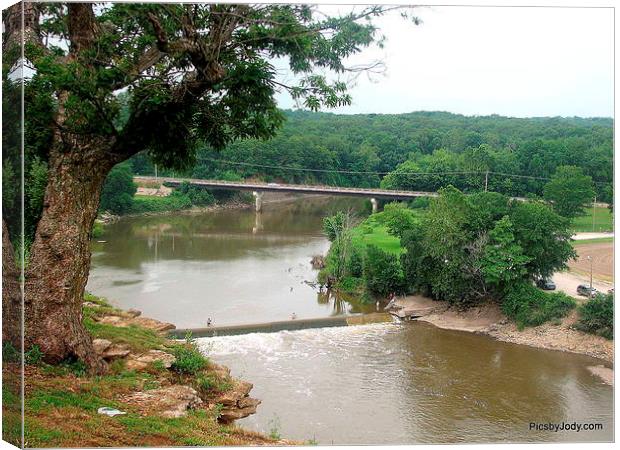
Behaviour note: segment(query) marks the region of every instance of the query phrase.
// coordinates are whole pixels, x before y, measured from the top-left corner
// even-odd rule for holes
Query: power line
[[[457,175],[494,175],[507,177],[528,179],[546,181],[550,181],[552,178],[527,175],[511,174],[502,172],[486,171],[455,171],[433,172],[397,172],[361,171],[330,169],[323,169],[303,168],[291,166],[277,165],[272,165],[243,162],[204,157],[198,157],[197,160],[202,161],[208,161],[232,165],[241,166],[263,168],[281,170],[288,170],[304,172],[331,173],[361,175],[387,175],[394,172],[397,175],[420,176]],[[593,181],[594,184],[608,184],[605,182]]]
[[[289,170],[315,172],[330,173],[356,174],[375,175],[386,175],[393,172],[363,171],[340,170],[334,169],[322,169],[302,168],[290,166],[280,166],[241,162],[201,157],[196,159],[198,160],[209,161],[234,165],[256,167],[283,170]],[[465,174],[484,174],[487,172],[471,171],[449,171],[445,172],[398,172],[399,175],[446,175],[450,174],[454,175]]]

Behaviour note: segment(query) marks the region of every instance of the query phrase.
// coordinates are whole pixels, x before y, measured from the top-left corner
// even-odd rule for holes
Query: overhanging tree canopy
[[[102,369],[81,322],[81,303],[90,263],[89,234],[95,218],[103,180],[114,165],[141,151],[147,151],[157,163],[177,168],[191,164],[198,140],[218,149],[239,138],[270,138],[284,120],[273,99],[277,89],[287,89],[291,95],[312,110],[350,103],[345,82],[328,80],[324,73],[345,74],[345,59],[379,40],[371,19],[385,12],[387,8],[373,5],[340,17],[328,17],[309,5],[152,4],[24,3],[25,58],[32,67],[33,77],[26,82],[26,153],[39,156],[47,162],[48,182],[26,274],[26,346],[38,345],[50,363],[72,356],[83,359],[91,368]],[[6,12],[3,82],[10,91],[9,71],[19,55],[21,3]],[[298,82],[289,86],[280,81],[273,63],[275,58],[285,59]],[[129,99],[128,108],[121,108],[122,99]]]

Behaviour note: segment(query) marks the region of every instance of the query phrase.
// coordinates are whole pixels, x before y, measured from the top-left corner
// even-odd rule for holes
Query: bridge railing
[[[259,182],[233,181],[183,178],[135,176],[136,181],[141,180],[147,182],[157,181],[177,185],[186,182],[192,184],[217,187],[224,186],[246,189],[269,190],[303,190],[321,192],[349,192],[358,194],[381,195],[426,196],[438,196],[435,192],[395,190],[380,188],[367,188],[345,187],[322,185],[292,184]]]

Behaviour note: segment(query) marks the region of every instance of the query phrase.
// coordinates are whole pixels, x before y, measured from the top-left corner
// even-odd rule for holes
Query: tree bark
[[[21,288],[19,280],[19,272],[16,262],[12,243],[9,238],[9,233],[4,219],[2,222],[2,318],[3,322],[2,331],[2,338],[3,342],[10,342],[18,351],[21,347],[22,323],[21,318],[21,314],[23,306]]]
[[[81,144],[73,141],[70,150],[58,143],[51,152],[48,169],[48,178],[42,214],[31,249],[25,284],[25,334],[26,350],[34,345],[39,346],[47,362],[54,364],[71,357],[84,361],[92,372],[100,373],[105,370],[105,365],[94,352],[91,338],[82,323],[83,315],[82,310],[83,296],[90,268],[90,241],[93,225],[97,212],[101,190],[106,177],[114,164],[109,155],[100,149],[106,145],[95,138],[90,138]]]

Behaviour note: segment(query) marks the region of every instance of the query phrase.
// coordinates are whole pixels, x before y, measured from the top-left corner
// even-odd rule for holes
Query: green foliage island
[[[440,195],[427,201],[387,204],[383,212],[373,214],[360,222],[342,212],[325,219],[325,232],[332,243],[318,280],[343,292],[353,293],[370,302],[393,293],[416,293],[463,308],[491,301],[500,304],[503,312],[521,328],[560,319],[577,306],[575,300],[562,293],[547,293],[534,286],[535,281],[550,277],[554,272],[566,269],[568,260],[576,256],[571,240],[571,221],[554,210],[553,206],[542,200],[515,200],[494,192],[464,193],[453,187],[440,189]],[[579,308],[580,316],[579,329],[609,337],[613,328],[612,309],[602,295],[591,300]]]

